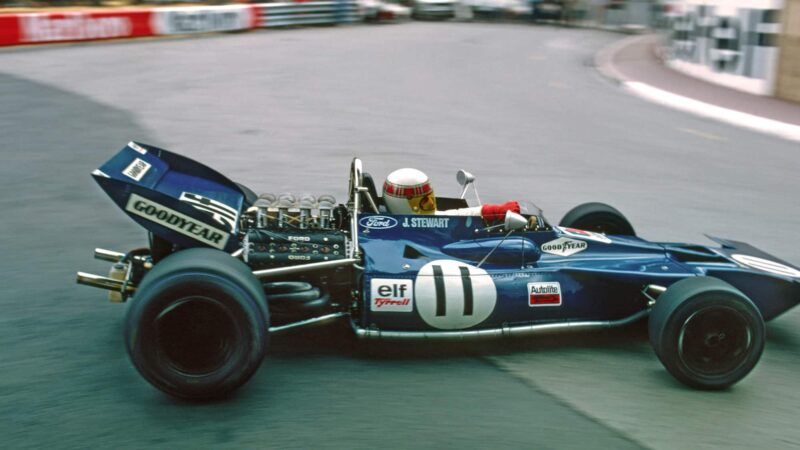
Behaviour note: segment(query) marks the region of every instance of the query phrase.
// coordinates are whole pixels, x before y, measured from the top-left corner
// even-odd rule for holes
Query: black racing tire
[[[593,202],[579,205],[570,210],[562,219],[559,224],[560,226],[614,235],[636,236],[635,232],[631,224],[620,211],[604,203]]]
[[[658,298],[649,318],[649,340],[656,354],[664,366],[676,379],[690,387],[706,390],[723,390],[743,379],[754,368],[761,356],[765,342],[765,323],[757,307],[740,291],[722,280],[711,277],[690,277],[674,283]]]
[[[169,241],[156,235],[152,232],[148,232],[148,237],[151,256],[155,264],[159,262],[175,251],[174,245]]]
[[[130,304],[125,321],[125,335],[126,347],[133,364],[143,377],[155,387],[172,396],[194,400],[217,398],[227,395],[248,381],[263,361],[268,342],[269,313],[263,289],[248,267],[242,262],[221,251],[205,248],[192,248],[175,253],[167,257],[147,273]]]

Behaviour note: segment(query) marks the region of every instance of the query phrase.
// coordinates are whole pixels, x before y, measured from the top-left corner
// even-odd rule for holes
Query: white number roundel
[[[752,256],[740,254],[730,255],[733,259],[741,264],[757,269],[785,276],[800,278],[800,271],[780,263]]]
[[[497,298],[496,288],[492,279],[485,270],[460,262],[449,260],[438,260],[429,263],[422,267],[415,280],[415,301],[419,315],[426,323],[435,328],[452,330],[469,328],[486,320],[494,310]]]

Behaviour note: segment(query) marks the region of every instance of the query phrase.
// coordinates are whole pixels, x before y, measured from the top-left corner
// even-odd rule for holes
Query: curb
[[[627,81],[621,84],[625,90],[643,99],[702,117],[708,118],[749,130],[755,131],[789,140],[800,142],[800,126],[717,106],[656,88],[645,83],[634,81]]]
[[[627,37],[619,40],[605,47],[595,54],[594,61],[595,67],[601,75],[610,81],[618,85],[621,85],[630,80],[616,68],[613,63],[613,58],[618,52],[632,43],[644,38],[644,36],[638,35]]]
[[[621,73],[613,63],[613,58],[617,53],[630,44],[640,39],[645,39],[653,35],[633,36],[615,42],[599,51],[594,57],[595,67],[602,76],[621,87],[627,92],[645,100],[702,117],[707,118],[738,127],[767,134],[789,140],[800,142],[800,126],[722,107],[660,89],[638,80],[634,80]],[[657,51],[658,60],[663,61],[663,54]]]

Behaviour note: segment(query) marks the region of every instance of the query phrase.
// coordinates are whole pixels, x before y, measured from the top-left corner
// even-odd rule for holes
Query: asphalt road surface
[[[703,232],[744,241],[800,264],[800,182],[797,144],[700,119],[631,97],[600,77],[590,63],[595,52],[621,36],[594,31],[504,24],[412,23],[395,26],[361,26],[261,32],[194,38],[0,50],[0,196],[2,251],[0,274],[0,437],[7,448],[665,448],[797,448],[800,444],[796,413],[800,398],[800,309],[769,323],[767,349],[754,372],[728,392],[708,393],[686,389],[667,374],[649,348],[642,325],[604,333],[458,345],[383,344],[367,352],[343,329],[331,328],[279,337],[253,380],[229,400],[202,405],[174,401],[149,386],[132,368],[123,349],[121,327],[126,307],[106,303],[103,291],[73,284],[75,270],[106,271],[108,266],[90,258],[94,246],[123,250],[144,244],[144,233],[107,199],[88,174],[130,140],[146,142],[194,157],[260,192],[331,193],[343,199],[350,159],[357,154],[378,181],[396,167],[413,166],[429,172],[439,193],[457,194],[456,169],[471,170],[484,201],[534,200],[554,222],[576,203],[605,200],[623,211],[644,238],[704,243]]]

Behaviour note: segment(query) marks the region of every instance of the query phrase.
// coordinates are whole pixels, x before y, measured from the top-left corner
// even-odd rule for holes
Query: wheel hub
[[[724,339],[726,338],[726,334],[723,332],[712,332],[707,335],[705,339],[705,345],[709,347],[715,347],[721,344]]]
[[[750,325],[740,312],[730,307],[709,307],[696,312],[687,319],[680,332],[679,339],[679,356],[686,366],[692,371],[704,376],[717,376],[726,374],[743,364],[747,357],[748,350],[752,344],[752,333]]]
[[[160,313],[156,319],[157,346],[160,357],[177,370],[190,375],[200,375],[212,372],[223,366],[233,354],[236,329],[233,319],[225,308],[217,300],[198,296],[181,299]]]

